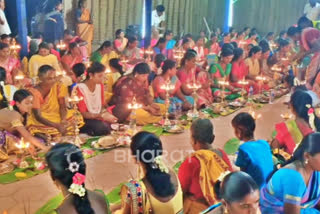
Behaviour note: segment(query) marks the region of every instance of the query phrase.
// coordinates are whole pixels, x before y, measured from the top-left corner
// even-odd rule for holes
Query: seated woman
[[[69,49],[68,53],[63,56],[61,60],[61,63],[68,76],[73,77],[73,73],[72,68],[75,64],[82,63],[83,61],[82,55],[78,44],[76,43],[72,43],[69,45]]]
[[[165,113],[165,106],[161,104],[157,104],[153,102],[153,98],[151,95],[149,90],[148,77],[150,73],[150,67],[145,63],[140,63],[135,66],[131,75],[120,78],[114,87],[113,92],[113,96],[109,104],[116,106],[113,110],[113,114],[117,117],[120,124],[130,118],[129,117],[132,111],[128,108],[128,104],[132,103],[135,97],[137,103],[142,104],[142,108],[138,109],[135,116],[136,118],[137,124],[142,125],[156,123],[160,121]]]
[[[174,89],[168,93],[170,93],[170,103],[169,112],[173,112],[173,106],[174,106],[178,103],[182,103],[182,109],[186,111],[191,109],[192,107],[193,101],[194,101],[192,97],[183,95],[181,91],[181,83],[179,79],[177,78],[176,73],[176,64],[174,61],[170,60],[165,60],[162,66],[162,74],[157,76],[153,82],[152,84],[155,97],[155,102],[165,104],[166,96],[166,91],[161,87],[164,86],[170,81],[170,85],[174,85]]]
[[[0,43],[0,67],[4,68],[6,72],[6,78],[5,82],[8,84],[14,84],[14,76],[17,75],[18,71],[21,67],[21,64],[19,60],[11,56],[10,55],[10,50],[9,45],[4,43]]]
[[[255,181],[260,188],[265,184],[269,175],[270,175],[274,168],[271,149],[269,144],[264,140],[255,140],[254,133],[256,126],[255,121],[251,115],[247,113],[240,113],[233,118],[232,123],[236,137],[241,141],[245,142],[239,147],[237,159],[235,165],[239,167],[243,171],[249,174]]]
[[[319,165],[320,143],[319,145],[320,137],[320,133],[314,133],[305,137],[294,153],[293,157],[280,169],[274,173],[266,186],[261,191],[260,207],[263,214],[297,214],[301,213],[308,214],[313,214],[320,213],[318,206],[320,195],[319,187],[320,183],[320,169]]]
[[[297,146],[302,140],[306,136],[316,131],[320,131],[320,119],[314,115],[314,111],[312,105],[312,99],[310,95],[306,92],[301,90],[298,90],[293,93],[291,97],[290,104],[292,112],[295,116],[295,119],[280,123],[276,124],[275,128],[276,130],[275,137],[271,143],[271,147],[274,149],[279,148],[283,148],[286,153],[292,154]]]
[[[99,48],[99,49],[92,53],[90,60],[92,62],[98,62],[104,65],[108,68],[109,68],[109,63],[110,59],[117,58],[118,56],[112,49],[112,43],[109,41],[105,41]]]
[[[31,112],[33,101],[33,96],[26,90],[22,89],[15,92],[11,103],[9,108],[4,108],[0,110],[0,145],[0,162],[5,160],[9,158],[8,155],[13,152],[17,150],[15,143],[19,142],[22,137],[26,142],[30,142],[32,146],[30,152],[34,154],[33,147],[34,146],[41,149],[46,150],[46,146],[39,141],[38,139],[33,137],[28,130],[25,128],[27,115]],[[2,94],[3,97],[2,104],[5,98]]]
[[[217,203],[219,200],[219,196],[215,193],[213,188],[218,181],[220,176],[228,171],[232,171],[232,167],[228,157],[222,149],[214,149],[212,146],[215,136],[213,132],[213,125],[209,119],[198,119],[192,123],[191,130],[191,145],[195,151],[191,156],[187,157],[180,167],[179,170],[179,180],[181,184],[184,195],[184,213],[187,214],[199,213],[207,208],[211,205]]]
[[[197,64],[201,65],[201,66],[205,64],[207,55],[208,55],[208,49],[205,48],[205,44],[204,39],[205,38],[201,37],[196,41],[196,47],[195,45],[194,49],[197,53]]]
[[[259,45],[258,44],[256,40],[258,35],[255,31],[251,31],[248,36],[248,40],[247,38],[246,41],[247,45],[251,44],[255,46]]]
[[[163,152],[162,144],[159,138],[153,134],[146,132],[140,132],[134,136],[130,147],[132,154],[135,158],[137,163],[144,174],[136,180],[132,180],[122,187],[121,192],[122,205],[121,210],[114,213],[128,214],[137,213],[163,213],[178,214],[183,213],[183,195],[178,178],[174,171],[168,168],[165,164],[162,156]]]
[[[151,84],[156,77],[162,74],[162,68],[163,63],[166,59],[165,55],[161,54],[157,54],[154,58],[153,62],[150,62],[148,63],[150,67],[151,71],[149,76],[148,79],[149,84]]]
[[[80,130],[80,132],[85,133],[92,136],[99,136],[106,135],[110,134],[110,123],[117,123],[117,118],[108,112],[104,96],[104,88],[103,81],[105,74],[105,66],[95,61],[88,69],[87,79],[82,83],[77,84],[76,88],[78,96],[84,99],[78,103],[78,108],[82,115],[84,119],[85,124]]]
[[[59,62],[58,61],[56,56],[52,54],[50,54],[50,48],[48,44],[43,42],[39,46],[38,54],[34,55],[31,57],[28,65],[29,67],[29,77],[35,80],[38,75],[38,71],[41,66],[46,65],[52,66],[55,70],[60,70]]]
[[[72,144],[62,143],[52,147],[46,155],[46,162],[47,162],[51,177],[57,187],[63,195],[64,199],[61,204],[60,204],[49,213],[55,214],[84,213],[96,213],[107,214],[111,213],[109,208],[108,201],[103,192],[98,190],[94,191],[88,190],[85,188],[86,172],[86,164],[81,149]]]
[[[248,74],[248,68],[244,60],[244,53],[243,49],[239,48],[235,48],[234,51],[234,56],[232,60],[232,70],[230,76],[230,81],[232,86],[236,88],[241,88],[245,89],[248,92],[251,86],[254,90],[254,93],[258,93],[258,86],[254,81],[250,80],[246,80],[246,78]],[[239,81],[246,81],[250,84],[244,85],[239,84]]]
[[[29,89],[33,96],[33,103],[32,114],[28,117],[27,126],[31,133],[47,140],[52,137],[59,137],[62,135],[74,135],[74,123],[76,122],[80,128],[83,124],[83,118],[73,110],[68,110],[66,107],[66,100],[65,100],[68,95],[68,91],[66,87],[62,84],[57,82],[56,78],[55,69],[48,65],[44,65],[39,68],[38,76],[40,83],[33,88]]]
[[[68,29],[64,31],[64,42],[67,46],[67,50],[69,50],[69,44],[73,43],[77,43],[79,45],[83,58],[87,60],[89,58],[88,55],[88,47],[87,49],[88,42],[87,42],[83,40],[78,36],[74,36],[74,32]]]
[[[7,107],[7,106],[13,99],[14,93],[15,93],[17,89],[16,87],[12,85],[6,84],[6,70],[2,67],[0,67],[0,109]]]
[[[165,38],[160,38],[157,43],[153,48],[154,52],[154,56],[156,56],[158,54],[162,54],[167,57],[168,56],[166,48],[167,44],[167,42]]]
[[[127,45],[128,41],[129,40],[125,37],[125,33],[122,29],[118,29],[115,34],[116,38],[114,41],[114,48],[118,54],[121,54],[123,52]]]
[[[198,91],[197,108],[201,108],[206,106],[212,103],[213,99],[212,93],[210,87],[209,76],[207,72],[203,71],[201,71],[199,67],[197,67],[196,63],[196,59],[197,55],[196,51],[192,50],[189,49],[186,53],[184,57],[181,62],[181,67],[177,75],[181,83],[181,90],[184,96],[191,96],[193,93],[193,89],[189,89],[189,84],[201,84],[201,88]],[[194,104],[194,102],[190,104]]]
[[[230,75],[232,70],[232,66],[231,62],[234,56],[233,51],[232,49],[226,48],[222,50],[220,57],[219,62],[214,64],[210,67],[209,72],[211,75],[211,79],[213,80],[212,93],[213,93],[215,97],[222,96],[221,91],[221,85],[220,87],[219,82],[220,80],[229,81],[230,79]],[[225,95],[235,92],[235,88],[231,85],[230,85],[226,87],[225,91]]]
[[[123,52],[123,55],[128,61],[127,65],[128,64],[129,64],[128,67],[131,68],[138,63],[142,62],[143,60],[143,58],[141,56],[140,49],[136,46],[138,46],[138,41],[136,37],[131,37],[128,39],[128,43],[127,46]]]
[[[247,174],[243,172],[234,172],[225,176],[221,184],[216,186],[215,189],[221,200],[223,202],[218,204],[213,205],[201,214],[221,214],[225,213],[232,214],[248,214],[246,213],[255,214],[260,214],[259,201],[260,197],[258,196],[260,195],[258,186],[252,178]]]
[[[279,40],[279,47],[277,51],[275,52],[274,56],[277,62],[277,65],[280,69],[281,67],[281,72],[282,76],[287,75],[289,71],[288,68],[288,67],[291,63],[291,58],[290,60],[289,54],[291,47],[291,45],[288,40],[284,40],[283,39]],[[294,75],[293,73],[292,75]]]
[[[218,55],[219,54],[221,49],[218,42],[218,37],[217,35],[213,33],[211,36],[211,40],[209,42],[208,49],[209,47],[209,52],[210,54],[214,54]]]

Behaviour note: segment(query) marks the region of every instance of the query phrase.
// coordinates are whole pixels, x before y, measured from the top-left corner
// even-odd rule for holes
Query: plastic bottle
[[[251,97],[253,96],[253,86],[250,86],[249,91],[249,95],[248,93],[249,97]]]
[[[269,98],[269,104],[273,104],[273,103],[275,99],[275,93],[274,89],[271,89],[270,92],[270,98],[269,96],[270,100]]]

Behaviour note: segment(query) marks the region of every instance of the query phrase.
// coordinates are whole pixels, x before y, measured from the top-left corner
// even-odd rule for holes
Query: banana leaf
[[[231,139],[225,143],[224,147],[224,151],[229,155],[233,155],[237,152],[240,145],[240,141],[236,138],[233,138]]]
[[[154,126],[153,124],[148,124],[150,125],[146,125],[142,127],[142,130],[145,131],[152,133],[159,137],[160,136],[164,133],[164,129],[162,127],[158,126]]]

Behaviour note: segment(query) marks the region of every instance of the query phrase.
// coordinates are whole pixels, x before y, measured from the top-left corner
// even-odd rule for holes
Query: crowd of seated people
[[[65,51],[58,47],[62,43],[50,44],[38,40],[37,51],[20,61],[10,49],[10,36],[1,35],[0,50],[0,150],[3,161],[15,152],[12,145],[23,137],[31,143],[30,153],[35,156],[38,150],[49,151],[46,156],[51,175],[66,198],[56,212],[61,213],[109,213],[110,209],[102,193],[88,190],[82,181],[78,190],[71,191],[74,179],[85,177],[85,163],[78,147],[68,144],[58,144],[49,149],[50,141],[66,136],[74,136],[76,130],[91,136],[110,135],[112,123],[128,123],[134,111],[127,106],[134,101],[142,105],[134,113],[137,125],[158,124],[166,114],[166,91],[161,87],[169,83],[175,87],[169,92],[170,100],[169,112],[173,112],[177,103],[186,112],[194,108],[200,109],[210,107],[212,103],[223,98],[232,100],[242,96],[242,87],[248,93],[258,94],[262,91],[267,91],[282,83],[289,85],[292,94],[289,104],[295,118],[275,125],[275,132],[271,142],[255,138],[254,134],[256,126],[255,120],[250,114],[242,113],[235,116],[230,125],[234,128],[235,136],[244,143],[239,147],[234,167],[225,152],[212,146],[215,138],[213,123],[206,119],[195,120],[191,127],[191,142],[194,152],[184,160],[177,175],[164,163],[162,141],[153,134],[141,132],[132,137],[131,151],[143,173],[140,178],[126,183],[121,190],[122,205],[114,212],[121,213],[257,213],[260,208],[262,213],[320,213],[316,210],[320,196],[318,168],[318,145],[320,124],[314,104],[320,94],[319,58],[320,54],[320,31],[314,28],[311,21],[304,18],[277,37],[272,31],[264,37],[254,28],[222,33],[217,30],[207,38],[204,32],[194,36],[190,34],[174,39],[173,32],[168,30],[161,38],[154,37],[153,45],[145,48],[140,47],[138,37],[126,34],[120,29],[115,32],[115,41],[104,41],[99,48],[91,53],[92,34],[93,28],[89,11],[81,0],[77,13],[77,37],[70,30],[66,30],[62,41],[65,45]],[[272,155],[277,150],[283,150],[289,157],[285,163],[275,166]],[[76,108],[70,108],[68,101],[73,95],[82,98]],[[145,151],[153,151],[157,156],[139,157]],[[196,92],[198,96],[194,97],[193,83],[200,85]],[[64,170],[76,162],[77,169]],[[216,61],[210,62],[209,55],[215,55]],[[231,83],[221,88],[221,81]],[[239,81],[247,81],[248,85],[242,86]],[[296,83],[306,81],[306,87]],[[306,67],[298,66],[301,61]],[[260,78],[265,79],[261,85]],[[241,172],[236,171],[237,166]]]

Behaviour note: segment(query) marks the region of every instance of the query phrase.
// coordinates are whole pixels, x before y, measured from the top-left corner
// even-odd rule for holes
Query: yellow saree
[[[32,88],[28,89],[32,94],[34,98],[33,108],[40,109],[41,116],[50,121],[54,123],[61,123],[60,111],[59,98],[64,98],[68,96],[68,92],[66,87],[60,83],[56,83],[51,89],[49,93],[46,97],[43,97],[39,90]],[[35,134],[39,133],[44,134],[55,137],[61,136],[61,134],[56,128],[47,126],[39,122],[35,117],[33,113],[28,117],[27,123],[27,127],[31,134]],[[67,109],[67,121],[69,125],[67,129],[68,130],[67,135],[74,135],[74,123],[76,119],[79,128],[84,125],[83,119],[80,113],[78,113],[73,110]]]
[[[190,198],[186,197],[184,200],[184,213],[187,214],[199,213],[204,210],[208,208],[208,205],[211,205],[217,203],[217,197],[214,191],[214,186],[217,181],[222,174],[226,173],[230,169],[229,165],[225,162],[223,158],[221,157],[215,152],[208,150],[199,150],[192,154],[192,156],[197,158],[200,163],[200,172],[199,181],[202,192],[205,198],[206,204],[202,202],[194,200]]]
[[[87,48],[88,46],[88,53],[91,54],[92,50],[92,44],[94,28],[93,24],[85,23],[78,23],[77,26],[77,34],[80,38],[88,42]],[[90,13],[88,9],[84,9],[81,14],[80,19],[81,21],[85,22],[89,22],[90,20]]]

